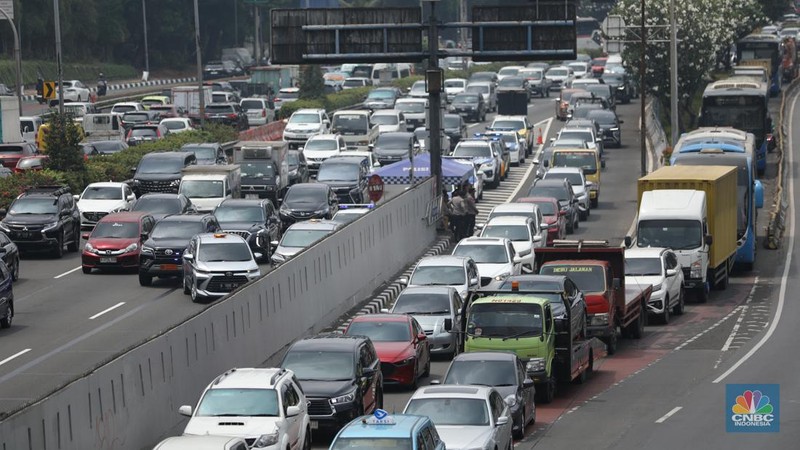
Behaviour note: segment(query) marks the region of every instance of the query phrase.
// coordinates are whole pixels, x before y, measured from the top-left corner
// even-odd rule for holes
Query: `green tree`
[[[302,68],[300,89],[299,94],[299,99],[314,99],[323,98],[325,94],[324,89],[324,81],[322,75],[321,69],[319,65],[307,65]]]
[[[49,159],[48,165],[51,169],[68,173],[80,178],[85,172],[85,167],[79,144],[82,138],[79,128],[67,115],[55,113],[49,124],[49,130],[45,137],[47,152]]]

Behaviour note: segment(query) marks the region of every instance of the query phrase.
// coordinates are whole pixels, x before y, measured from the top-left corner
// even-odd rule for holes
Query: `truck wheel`
[[[640,339],[643,337],[644,331],[646,312],[646,308],[643,306],[640,311],[640,313],[637,320],[629,325],[629,333],[630,338],[635,339]]]
[[[675,315],[682,315],[684,312],[684,297],[685,293],[683,288],[681,288],[679,294],[679,298],[678,302],[673,308],[672,313]]]
[[[608,355],[612,355],[616,353],[618,348],[618,339],[616,333],[616,331],[614,331],[611,337],[606,341]]]
[[[726,269],[724,275],[720,281],[716,283],[715,288],[718,290],[724,290],[728,287],[729,281],[729,275],[727,269]]]
[[[599,203],[599,197],[597,197],[595,198],[590,200],[591,206],[591,208],[597,208]]]
[[[704,282],[703,286],[696,290],[696,295],[698,303],[705,303],[708,301],[709,297],[709,293],[705,283]]]
[[[663,313],[659,315],[659,319],[661,324],[666,325],[669,323],[670,318],[670,314],[669,297],[667,296],[664,301],[664,309]]]
[[[555,397],[556,385],[555,380],[552,375],[544,385],[542,390],[537,391],[537,395],[541,403],[551,403]]]
[[[139,273],[139,284],[142,286],[151,286],[152,284],[152,276],[151,276]]]

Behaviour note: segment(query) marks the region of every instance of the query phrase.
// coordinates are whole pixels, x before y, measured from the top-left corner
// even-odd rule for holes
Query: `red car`
[[[345,331],[345,335],[354,335],[367,336],[372,341],[378,355],[383,376],[384,383],[396,383],[415,389],[419,378],[430,374],[431,361],[430,346],[425,333],[417,321],[411,316],[404,314],[374,314],[356,316],[350,323]]]
[[[517,200],[518,202],[529,203],[533,203],[538,205],[545,221],[549,225],[546,243],[547,246],[552,246],[555,239],[565,239],[567,234],[566,227],[566,212],[560,211],[559,203],[557,199],[552,197],[527,197]]]
[[[13,143],[9,144],[5,143],[0,144],[0,164],[13,170],[16,166],[19,160],[24,157],[37,155],[38,151],[35,145],[30,143],[23,142],[21,143]]]
[[[47,155],[38,155],[34,156],[28,156],[20,158],[17,163],[13,170],[15,173],[19,173],[27,171],[39,171],[44,169],[49,158]]]
[[[134,269],[138,268],[140,251],[144,241],[156,222],[153,216],[145,212],[117,212],[104,216],[97,224],[91,233],[85,232],[82,236],[87,242],[82,253],[82,269],[85,274],[89,274],[94,267],[100,270],[111,268]]]

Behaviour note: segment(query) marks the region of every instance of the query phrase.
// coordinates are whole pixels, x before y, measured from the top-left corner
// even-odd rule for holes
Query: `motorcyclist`
[[[105,96],[107,92],[107,82],[103,73],[100,73],[99,76],[97,88],[97,95],[100,96]]]

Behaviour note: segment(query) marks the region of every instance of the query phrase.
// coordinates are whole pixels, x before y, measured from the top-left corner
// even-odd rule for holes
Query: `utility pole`
[[[203,127],[205,123],[205,104],[203,80],[202,59],[200,41],[200,28],[199,15],[198,0],[194,0],[195,39],[197,74],[198,85],[199,89],[198,94],[200,121],[200,126]]]
[[[640,136],[641,158],[641,176],[647,175],[647,141],[646,134],[647,132],[646,121],[646,63],[647,33],[645,7],[646,0],[641,0],[641,27],[640,31],[641,35],[641,49],[639,69],[640,71],[640,98],[641,102],[640,107]]]
[[[16,86],[18,101],[19,116],[23,116],[22,106],[23,84],[22,80],[21,57],[21,52],[19,34],[16,26],[14,22],[4,10],[0,9],[0,12],[9,23],[12,29],[14,40],[14,48],[16,71]]]
[[[239,36],[238,29],[238,0],[233,0],[234,6],[233,5],[234,13],[234,47],[238,47],[239,43],[238,36]]]
[[[467,5],[468,0],[459,0],[459,22],[466,23],[468,19],[468,9],[467,11],[468,3]],[[461,49],[466,51],[467,47],[468,32],[466,28],[459,28]]]
[[[148,36],[147,27],[146,4],[146,0],[142,0],[143,27],[144,35],[144,40],[145,62],[145,70],[146,74],[145,78],[149,77],[150,68],[149,63],[149,57]]]
[[[261,46],[261,33],[260,24],[261,26],[260,8],[258,4],[254,4],[255,28],[255,35],[254,39],[255,43],[255,51],[256,65],[261,65],[261,59],[262,55]]]
[[[670,0],[670,101],[671,123],[671,145],[674,149],[680,134],[680,130],[678,108],[679,103],[678,94],[678,68],[677,45],[677,25],[675,15],[675,0]]]
[[[429,118],[430,162],[431,176],[435,177],[435,191],[437,196],[443,191],[442,179],[441,126],[441,101],[442,79],[438,64],[438,26],[435,10],[436,0],[429,1],[430,11],[428,35],[429,69],[427,74],[429,95]],[[435,77],[438,81],[431,83],[431,77]]]
[[[54,12],[55,32],[56,48],[57,70],[58,93],[59,113],[64,114],[63,81],[62,52],[61,43],[60,16],[59,0],[54,0]]]

